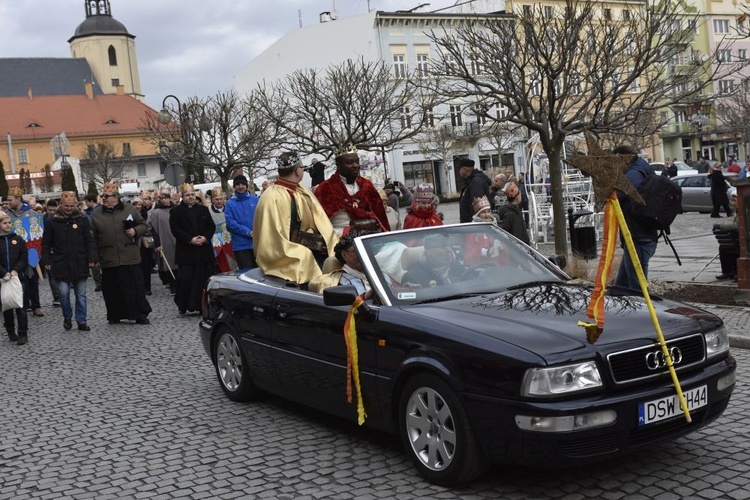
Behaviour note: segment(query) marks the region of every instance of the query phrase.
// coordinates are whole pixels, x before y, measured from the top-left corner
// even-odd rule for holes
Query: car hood
[[[626,348],[627,343],[642,343],[643,339],[655,340],[657,336],[644,298],[638,295],[623,295],[619,289],[605,297],[605,326],[597,337],[589,339],[585,328],[578,325],[578,321],[593,322],[586,317],[586,311],[592,288],[566,283],[548,283],[495,294],[407,307],[413,314],[452,325],[506,342],[541,355],[547,359],[565,357],[590,356],[592,350],[610,351]],[[682,303],[655,298],[653,302],[662,331],[667,339],[719,327],[722,321],[714,315]]]

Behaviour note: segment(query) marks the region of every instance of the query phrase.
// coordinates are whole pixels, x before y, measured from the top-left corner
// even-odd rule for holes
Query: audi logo
[[[647,353],[645,357],[646,366],[652,371],[667,367],[667,361],[663,352],[660,348],[659,350]],[[672,358],[673,365],[679,364],[682,360],[682,353],[678,347],[672,347],[668,349],[670,357]]]

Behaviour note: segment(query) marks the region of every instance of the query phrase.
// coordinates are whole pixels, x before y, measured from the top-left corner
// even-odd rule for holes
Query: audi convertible
[[[442,485],[460,485],[482,475],[491,464],[506,462],[553,467],[576,465],[611,458],[683,436],[711,423],[724,412],[734,388],[736,363],[729,350],[728,337],[721,319],[696,307],[651,296],[691,417],[690,423],[683,414],[645,299],[639,291],[610,287],[605,297],[606,319],[602,333],[594,340],[581,325],[592,290],[590,284],[575,280],[530,247],[491,224],[473,223],[366,235],[356,238],[353,246],[370,290],[364,302],[352,312],[357,352],[349,356],[344,332],[347,316],[362,292],[351,285],[333,285],[317,293],[254,269],[213,276],[206,285],[200,335],[225,395],[234,402],[251,400],[263,392],[273,393],[345,419],[358,420],[356,385],[351,403],[347,397],[348,363],[358,376],[366,427],[397,433],[419,472],[429,480]],[[330,257],[323,266],[326,272],[342,274],[341,263]]]

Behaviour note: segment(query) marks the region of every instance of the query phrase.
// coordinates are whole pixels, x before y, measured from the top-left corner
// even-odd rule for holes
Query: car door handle
[[[288,316],[289,306],[286,304],[278,304],[276,307],[277,314],[279,318],[284,319]]]

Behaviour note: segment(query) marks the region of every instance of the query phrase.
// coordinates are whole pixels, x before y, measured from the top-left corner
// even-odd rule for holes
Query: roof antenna
[[[301,9],[298,9],[298,15],[299,27],[302,28],[302,14]]]

